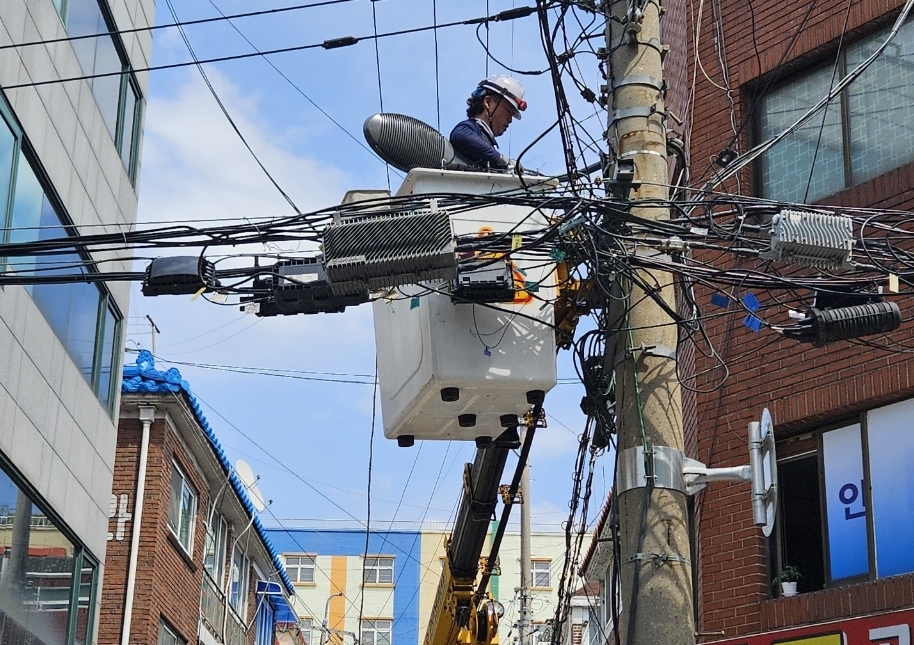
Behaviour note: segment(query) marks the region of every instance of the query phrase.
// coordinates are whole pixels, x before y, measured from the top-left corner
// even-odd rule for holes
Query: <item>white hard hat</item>
[[[483,89],[494,94],[500,95],[507,99],[514,109],[516,119],[521,119],[521,113],[526,110],[527,104],[523,98],[525,90],[521,84],[514,78],[506,75],[493,75],[479,83],[479,88]]]

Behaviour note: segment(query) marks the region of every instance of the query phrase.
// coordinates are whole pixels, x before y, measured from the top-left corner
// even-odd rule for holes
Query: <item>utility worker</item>
[[[513,118],[521,119],[521,113],[526,109],[527,105],[523,98],[525,89],[516,79],[505,75],[496,75],[481,81],[467,101],[467,119],[457,124],[450,134],[450,141],[457,154],[480,169],[508,169],[516,164],[498,151],[496,137],[501,136],[507,129]]]

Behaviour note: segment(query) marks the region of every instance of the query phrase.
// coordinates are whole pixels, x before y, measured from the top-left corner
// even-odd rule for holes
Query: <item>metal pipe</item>
[[[342,590],[328,597],[325,604],[325,609],[321,632],[320,645],[325,645],[329,631],[328,625],[329,609],[330,603],[333,598],[343,596]]]
[[[530,597],[532,569],[531,550],[531,538],[530,534],[531,522],[530,470],[529,463],[524,463],[520,487],[522,498],[521,504],[520,563],[521,568],[520,577],[520,615],[518,628],[520,645],[531,645],[532,625],[531,599]],[[527,432],[525,427],[524,438]]]
[[[121,640],[121,645],[130,645],[130,634],[139,548],[147,466],[151,424],[155,419],[156,407],[151,405],[139,405],[139,419],[142,423],[142,433],[140,447],[139,461],[131,537],[126,594],[124,606]]]

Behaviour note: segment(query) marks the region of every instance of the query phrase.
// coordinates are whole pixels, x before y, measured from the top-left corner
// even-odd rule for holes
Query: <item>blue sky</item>
[[[292,525],[291,519],[365,521],[368,511],[368,466],[372,411],[372,386],[245,374],[176,365],[191,385],[233,462],[243,457],[261,477],[260,488],[273,505],[261,516],[266,525]],[[285,78],[260,57],[205,66],[211,82],[249,144],[301,211],[338,204],[347,190],[389,187],[386,166],[362,146],[361,123],[380,108],[374,41],[370,39],[340,50],[313,49],[270,57]],[[140,185],[140,221],[233,220],[290,214],[291,208],[262,173],[226,121],[195,68],[152,72],[148,94]],[[375,355],[370,306],[365,305],[334,315],[259,318],[241,313],[237,306],[220,306],[183,297],[144,298],[135,285],[128,320],[127,349],[152,348],[148,314],[162,331],[156,340],[156,354],[175,361],[342,374],[341,380],[367,380],[344,375],[373,375]],[[465,99],[482,77],[505,70],[487,58],[471,25],[438,30],[438,84],[436,80],[435,38],[432,32],[386,38],[378,42],[384,109],[439,124],[445,133],[464,116]],[[440,0],[355,0],[332,5],[238,21],[236,25],[259,50],[318,43],[331,38],[372,35],[374,8],[379,33],[432,25],[434,7],[438,23],[479,17],[525,4],[508,0]],[[473,443],[422,442],[406,450],[384,438],[378,413],[371,474],[371,524],[451,520],[460,493],[462,464],[473,459]],[[538,432],[531,457],[533,524],[558,524],[566,517],[577,438],[585,422],[578,406],[583,391],[580,385],[558,385],[546,398],[549,427]],[[535,17],[494,24],[489,34],[490,50],[497,59],[526,71],[546,68]],[[502,139],[502,150],[513,157],[555,120],[555,102],[547,75],[521,77],[530,108]],[[228,24],[188,27],[187,35],[199,58],[250,52],[252,47]],[[171,0],[180,20],[228,14],[293,5],[289,1]],[[557,174],[563,169],[561,145],[554,131],[524,156],[524,165]],[[188,60],[190,56],[176,29],[155,32],[153,65]],[[598,460],[591,514],[597,513],[611,482],[611,460]],[[581,61],[582,78],[596,87],[597,62],[593,57]],[[172,23],[167,1],[157,2],[157,24]],[[569,354],[560,355],[559,378],[574,376]],[[237,252],[296,251],[305,248],[260,248]],[[391,168],[390,185],[395,191],[403,176]],[[587,123],[596,134],[604,128],[594,116]],[[576,111],[580,118],[594,113],[582,104]],[[342,129],[315,108],[312,101],[335,119]]]

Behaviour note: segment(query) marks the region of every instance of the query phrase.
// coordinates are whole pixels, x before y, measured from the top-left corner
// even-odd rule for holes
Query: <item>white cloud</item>
[[[173,220],[229,219],[290,214],[292,210],[256,163],[221,111],[200,77],[195,71],[169,96],[152,95],[147,110],[140,195],[140,220],[146,222]],[[283,136],[270,130],[257,101],[215,70],[206,72],[237,127],[264,165],[303,212],[338,203],[347,188],[347,177],[342,171],[286,147]]]

